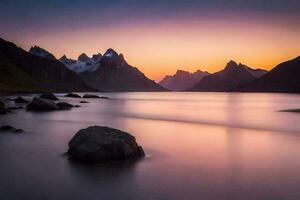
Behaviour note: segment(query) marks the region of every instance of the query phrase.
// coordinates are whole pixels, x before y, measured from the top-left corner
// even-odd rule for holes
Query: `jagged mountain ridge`
[[[65,56],[67,55],[63,55],[59,60],[61,62],[66,65],[69,69],[77,73],[82,73],[87,71],[89,72],[93,72],[97,70],[98,68],[98,63],[102,56],[100,53],[96,54],[94,54],[91,58],[89,57],[84,53],[82,53],[78,58],[77,60],[70,59]]]
[[[299,93],[300,91],[300,56],[294,59],[284,62],[278,65],[269,72],[257,79],[252,82],[242,85],[232,90],[232,91],[239,92],[261,92],[284,93]]]
[[[231,90],[243,84],[248,83],[256,79],[257,77],[253,75],[253,74],[249,72],[249,68],[245,68],[245,65],[241,64],[237,64],[236,62],[232,61],[230,61],[223,70],[207,76],[205,77],[194,86],[186,90],[189,91],[194,91],[215,92],[226,92]]]
[[[79,74],[83,79],[93,87],[101,91],[119,91],[117,92],[124,91],[128,92],[133,91],[167,91],[163,87],[153,81],[149,79],[141,72],[135,67],[133,67],[126,62],[124,58],[123,54],[119,54],[112,49],[108,49],[101,59],[99,60],[98,64],[98,68],[96,71],[92,72],[85,71],[85,72]]]
[[[208,72],[204,72],[200,70],[195,71],[197,72],[192,73],[182,70],[177,70],[177,72],[173,75],[172,76],[170,75],[165,76],[159,83],[161,85],[165,88],[174,91],[182,91],[189,88],[193,86],[203,78],[209,74]]]

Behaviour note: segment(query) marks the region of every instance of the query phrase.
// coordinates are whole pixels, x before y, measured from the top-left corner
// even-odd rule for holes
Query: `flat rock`
[[[66,97],[79,98],[81,98],[81,96],[77,94],[73,93],[70,93],[64,96]]]
[[[59,108],[53,101],[37,97],[36,97],[27,105],[26,109],[29,111],[48,111],[59,110]]]
[[[54,94],[50,93],[46,93],[42,94],[38,97],[45,99],[56,101],[59,100]]]
[[[86,94],[82,97],[85,98],[100,98],[100,96],[91,94]]]
[[[77,161],[85,163],[104,163],[118,161],[122,161],[135,160],[144,157],[145,155],[142,147],[137,144],[135,137],[125,132],[115,129],[107,127],[96,126],[92,126],[85,129],[78,131],[68,144],[69,147],[68,154],[71,160]]]

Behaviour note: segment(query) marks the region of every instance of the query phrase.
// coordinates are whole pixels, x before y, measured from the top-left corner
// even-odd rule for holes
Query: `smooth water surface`
[[[9,124],[25,130],[25,134],[0,133],[0,200],[18,199],[27,200],[43,199],[47,200],[74,199],[96,199],[179,200],[296,200],[300,200],[300,114],[295,113],[277,112],[284,109],[300,108],[300,96],[284,94],[246,94],[212,93],[107,93],[102,95],[109,96],[110,100],[100,99],[88,99],[89,104],[81,104],[82,108],[75,108],[70,111],[62,111],[43,113],[34,113],[21,110],[5,116],[0,116],[0,125]],[[92,125],[108,126],[126,131],[136,136],[138,143],[144,147],[147,157],[134,164],[126,164],[119,166],[107,166],[101,165],[89,166],[70,163],[64,154],[67,150],[67,143],[77,131]],[[60,99],[78,105],[81,99],[65,98]]]

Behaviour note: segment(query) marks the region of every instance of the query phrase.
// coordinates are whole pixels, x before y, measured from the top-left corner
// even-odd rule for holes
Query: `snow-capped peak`
[[[110,48],[111,49],[108,49],[104,55],[106,57],[111,57],[109,58],[113,57],[118,56],[117,52]]]

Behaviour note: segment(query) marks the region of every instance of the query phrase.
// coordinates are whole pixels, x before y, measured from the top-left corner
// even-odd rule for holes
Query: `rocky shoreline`
[[[134,161],[139,159],[145,156],[144,150],[136,141],[135,137],[129,133],[108,127],[100,126],[92,126],[87,128],[79,130],[73,137],[68,144],[69,150],[68,148],[67,154],[72,162],[73,161],[90,164],[102,164],[111,162]],[[4,101],[0,100],[0,114],[9,114],[13,110],[20,109],[24,109],[28,112],[39,112],[62,111],[68,110],[81,106],[77,105],[73,105],[67,102],[62,101],[52,93],[45,93],[28,98],[25,98],[21,96],[14,98],[5,98]],[[86,94],[82,96],[72,93],[70,93],[64,96],[69,98],[100,99],[109,99],[109,97],[100,96],[92,94]],[[24,132],[22,129],[16,128],[10,125],[0,125],[0,132],[15,133],[20,133]],[[91,103],[87,101],[80,101],[77,103]],[[8,106],[8,104],[13,104],[13,106]]]

